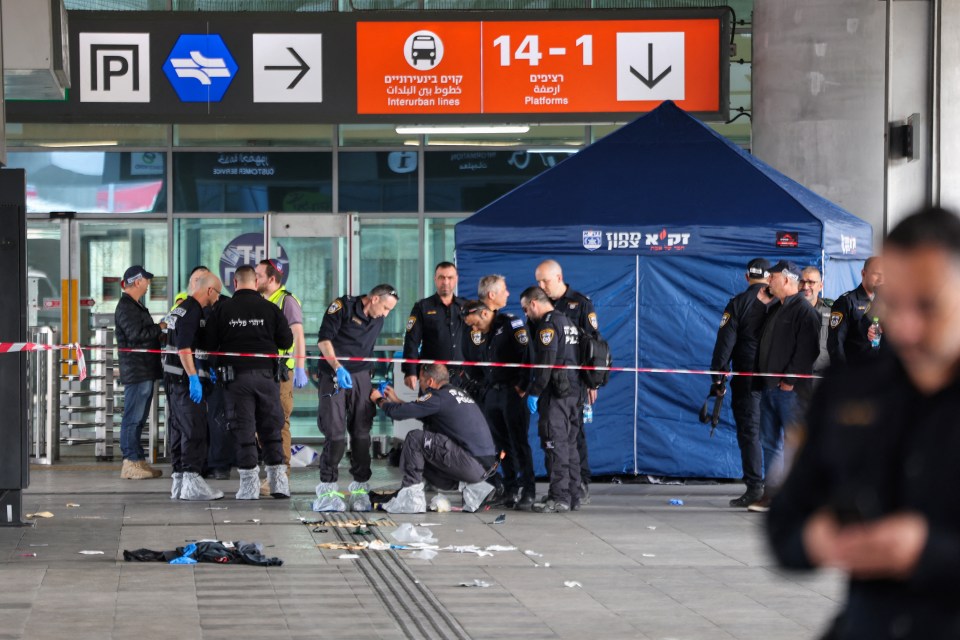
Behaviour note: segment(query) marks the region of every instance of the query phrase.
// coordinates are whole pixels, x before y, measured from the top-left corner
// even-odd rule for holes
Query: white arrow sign
[[[279,34],[253,34],[253,85],[254,103],[322,103],[322,34]]]
[[[649,33],[617,33],[617,101],[656,100],[683,100],[685,96],[685,67],[684,32],[653,32]]]

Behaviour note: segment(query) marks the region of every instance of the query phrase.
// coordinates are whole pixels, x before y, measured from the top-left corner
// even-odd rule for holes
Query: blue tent
[[[504,274],[513,293],[509,310],[519,314],[519,291],[532,284],[535,267],[546,257],[558,260],[571,287],[591,296],[597,308],[601,331],[614,352],[615,366],[704,370],[709,364],[719,321],[727,299],[744,288],[745,263],[757,256],[821,267],[829,298],[857,286],[862,262],[872,251],[872,227],[753,157],[668,101],[656,109],[595,143],[478,211],[456,226],[456,256],[460,271],[461,295],[475,296],[472,284],[487,273]],[[591,467],[594,474],[636,473],[682,477],[740,478],[741,465],[729,406],[713,438],[696,417],[710,384],[707,378],[695,375],[614,373],[608,386],[601,390],[588,437]],[[535,428],[531,427],[531,441],[539,452]]]

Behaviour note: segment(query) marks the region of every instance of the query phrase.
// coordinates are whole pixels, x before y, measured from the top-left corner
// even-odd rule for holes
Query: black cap
[[[468,315],[485,309],[490,310],[482,301],[478,300],[470,300],[464,305],[463,310],[463,315]]]
[[[766,277],[766,273],[770,268],[770,262],[764,258],[755,258],[748,263],[747,268],[747,273],[748,277],[758,279]]]
[[[153,274],[147,271],[141,265],[133,265],[124,272],[123,279],[123,283],[126,285],[132,285],[142,278],[148,279],[149,280],[154,278]]]
[[[768,270],[768,273],[778,273],[783,272],[788,277],[795,280],[799,280],[802,270],[798,265],[791,261],[782,260]]]

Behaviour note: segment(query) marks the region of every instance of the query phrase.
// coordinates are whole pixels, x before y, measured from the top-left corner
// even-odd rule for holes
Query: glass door
[[[284,268],[284,286],[301,301],[304,318],[303,327],[308,358],[307,369],[311,384],[304,388],[294,390],[294,409],[291,418],[291,431],[294,442],[312,441],[320,437],[316,422],[318,367],[317,335],[326,309],[336,297],[348,293],[348,266],[351,219],[346,215],[320,214],[311,215],[297,214],[271,214],[267,216],[266,232],[267,257],[277,259]]]

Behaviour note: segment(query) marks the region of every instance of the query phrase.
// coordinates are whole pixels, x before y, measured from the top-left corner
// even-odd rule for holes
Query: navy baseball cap
[[[766,277],[766,273],[770,270],[770,262],[764,258],[755,258],[748,263],[747,268],[747,273],[749,277],[758,279]]]
[[[782,260],[775,265],[767,270],[768,273],[779,273],[781,272],[786,276],[794,280],[799,280],[802,270],[802,269],[792,261]]]
[[[132,285],[142,278],[150,280],[154,278],[153,274],[147,271],[141,265],[133,265],[124,272],[123,279],[123,283],[126,285]]]

